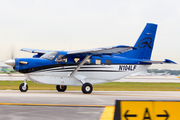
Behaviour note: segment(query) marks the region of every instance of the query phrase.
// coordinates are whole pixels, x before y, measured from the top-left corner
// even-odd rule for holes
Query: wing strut
[[[83,60],[76,68],[77,69],[73,69],[75,70],[70,74],[71,77],[74,76],[74,75],[80,68],[87,60],[88,59],[92,56],[91,55],[87,55]]]

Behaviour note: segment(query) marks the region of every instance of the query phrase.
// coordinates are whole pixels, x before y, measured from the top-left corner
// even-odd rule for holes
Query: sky
[[[149,1],[145,0],[0,0],[0,61],[4,61],[10,59],[13,53],[15,58],[32,57],[34,54],[20,51],[21,48],[29,48],[51,50],[69,50],[71,47],[71,51],[75,50],[88,49],[108,46],[125,45],[133,46],[147,23],[153,23],[158,24],[154,47],[152,55],[152,60],[159,60],[170,59],[178,63],[177,65],[152,65],[150,69],[180,69],[180,42],[179,38],[180,24],[180,0],[153,0]]]

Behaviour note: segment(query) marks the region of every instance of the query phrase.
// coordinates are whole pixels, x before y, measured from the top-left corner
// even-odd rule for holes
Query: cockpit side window
[[[55,62],[67,62],[67,57],[61,54],[56,58]]]
[[[56,56],[58,53],[59,52],[50,52],[46,53],[39,58],[49,59],[47,60],[53,60]]]

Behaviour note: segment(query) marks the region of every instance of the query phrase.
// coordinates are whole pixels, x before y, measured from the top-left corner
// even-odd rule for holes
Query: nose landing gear
[[[26,92],[28,90],[28,86],[26,82],[27,80],[25,77],[24,83],[20,84],[19,89],[21,92]]]
[[[22,83],[21,85],[20,83],[19,90],[22,92],[26,92],[28,89],[28,85],[26,83]]]

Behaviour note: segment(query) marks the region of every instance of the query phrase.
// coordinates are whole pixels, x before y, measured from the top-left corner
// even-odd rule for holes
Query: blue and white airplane
[[[34,53],[38,53],[32,57],[34,58],[19,58],[11,59],[4,62],[13,67],[13,69],[21,73],[25,74],[25,81],[19,86],[20,92],[25,92],[28,90],[28,86],[26,82],[28,80],[30,80],[37,83],[48,84],[56,85],[56,89],[60,92],[64,92],[68,86],[82,86],[82,92],[86,94],[90,94],[93,89],[92,85],[96,84],[105,83],[121,79],[131,74],[147,69],[150,65],[155,64],[161,64],[166,63],[177,64],[169,59],[165,59],[164,61],[154,61],[150,60],[153,48],[157,25],[148,22],[143,31],[134,46],[126,46],[122,45],[100,48],[83,50],[75,51],[54,51],[24,48],[20,50],[22,51]]]

